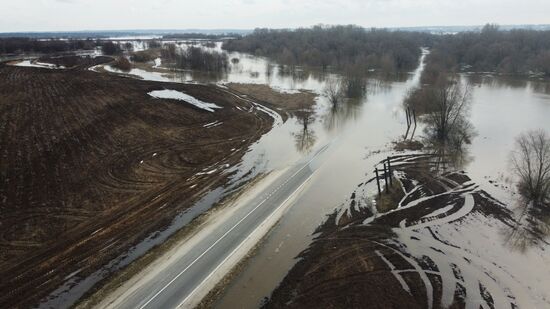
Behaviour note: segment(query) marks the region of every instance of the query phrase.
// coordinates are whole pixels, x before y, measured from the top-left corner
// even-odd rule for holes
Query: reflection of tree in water
[[[332,105],[329,110],[324,116],[323,121],[324,127],[329,131],[333,131],[336,129],[341,128],[344,124],[350,120],[356,120],[359,116],[360,106],[362,102],[362,99],[344,99],[341,103],[336,105]]]
[[[269,62],[266,64],[265,73],[267,80],[268,83],[271,83],[272,79],[273,79],[274,71],[275,66]]]
[[[492,76],[477,74],[470,74],[468,75],[464,75],[465,79],[471,84],[478,85],[488,85],[493,87],[502,88],[515,88],[519,89],[530,88],[535,92],[545,94],[550,94],[550,81],[546,80],[539,81],[537,80],[528,80],[523,77],[511,76]]]
[[[550,233],[550,215],[547,214],[543,216],[540,215],[536,216],[530,213],[524,203],[517,200],[514,211],[514,221],[502,231],[505,238],[505,243],[514,249],[523,252],[527,251],[529,247],[543,244],[550,245],[550,243],[545,239]]]
[[[518,249],[525,250],[528,246],[536,244],[540,241],[544,241],[544,237],[550,234],[550,136],[543,130],[530,131],[519,136],[516,140],[516,146],[510,157],[511,167],[517,179],[516,188],[519,197],[515,200],[516,222],[507,233],[507,242]]]
[[[427,139],[425,143],[428,147],[430,154],[434,155],[434,161],[436,169],[441,171],[445,171],[450,169],[455,170],[461,170],[466,168],[468,164],[472,162],[473,158],[470,153],[469,148],[470,143],[462,142],[458,144],[441,143],[436,140],[431,140]]]
[[[550,95],[550,81],[546,81],[542,82],[532,81],[534,82],[530,82],[530,84],[534,92]]]
[[[316,142],[316,138],[315,133],[310,127],[314,120],[313,111],[309,109],[302,109],[296,113],[298,122],[302,128],[297,132],[293,133],[297,150],[303,153],[308,153],[312,148]]]
[[[471,144],[475,131],[469,119],[469,111],[471,103],[470,88],[469,84],[462,84],[458,79],[443,76],[432,85],[427,85],[410,91],[404,101],[404,107],[411,110],[415,110],[417,115],[420,115],[419,120],[424,123],[425,146],[432,150],[433,154],[438,158],[438,167],[442,169],[452,168],[461,169],[471,161],[467,146]]]
[[[357,119],[359,115],[360,107],[366,100],[371,84],[364,73],[349,70],[341,77],[332,76],[325,79],[325,84],[324,95],[328,98],[330,105],[329,111],[324,117],[324,126],[329,131],[339,128],[344,124],[351,119]]]
[[[192,80],[202,82],[212,82],[214,83],[222,80],[227,79],[228,74],[229,73],[225,71],[215,72],[193,71],[191,73]]]
[[[373,95],[379,93],[388,93],[392,88],[392,83],[391,81],[374,78],[372,79],[368,79],[367,82],[367,93]]]
[[[279,65],[278,70],[278,75],[282,77],[287,77],[291,78],[297,82],[304,81],[308,79],[309,77],[309,72],[301,68],[297,67],[293,65]]]

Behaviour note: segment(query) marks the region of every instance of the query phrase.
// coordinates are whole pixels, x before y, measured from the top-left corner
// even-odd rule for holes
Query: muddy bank
[[[310,91],[300,90],[289,92],[283,92],[285,91],[275,89],[267,85],[263,84],[228,83],[227,85],[230,89],[246,95],[250,98],[260,102],[264,102],[276,108],[282,109],[293,112],[304,110],[311,109],[315,103],[315,99],[317,95]]]
[[[4,279],[0,285],[0,307],[30,307],[70,278],[85,277],[148,235],[169,223],[176,215],[189,207],[211,188],[223,186],[228,175],[224,171],[238,163],[248,146],[272,128],[273,119],[251,103],[214,86],[162,83],[130,79],[109,74],[99,74],[85,69],[94,63],[76,63],[74,70],[56,70],[0,65],[0,158],[1,181],[0,186],[0,229],[1,237],[0,274]],[[205,102],[212,102],[221,107],[213,112],[206,111],[182,101],[152,98],[148,92],[164,89],[178,90]]]
[[[519,225],[511,211],[479,188],[463,172],[441,171],[436,160],[429,156],[406,156],[393,158],[394,171],[393,175],[403,189],[403,196],[395,201],[395,209],[379,214],[372,192],[364,192],[365,183],[361,183],[350,199],[347,207],[334,214],[320,227],[313,243],[299,256],[300,260],[266,302],[264,308],[312,308],[316,307],[335,308],[471,308],[475,307],[494,308],[528,308],[548,306],[548,291],[550,270],[547,266],[550,260],[545,251],[549,243],[545,237]],[[517,250],[509,235],[522,228],[536,242],[526,250]]]

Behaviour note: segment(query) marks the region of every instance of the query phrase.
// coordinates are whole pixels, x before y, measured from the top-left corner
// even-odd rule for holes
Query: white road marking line
[[[298,191],[313,177],[314,173],[312,173],[305,181],[282,202],[261,224],[240,243],[238,247],[233,250],[221,263],[219,263],[217,267],[198,285],[195,288],[176,308],[181,308],[186,301],[210,278],[222,265],[226,263],[228,259],[232,257],[244,244],[251,236],[259,228],[268,220],[272,217],[274,213],[286,204],[288,200],[292,198],[294,194]]]
[[[270,198],[265,198],[256,206],[242,218],[232,227],[226,232],[200,255],[194,260],[184,269],[179,273],[148,300],[146,303],[139,307],[139,309],[143,309],[150,303],[185,272],[214,247],[218,243],[223,239],[241,223],[257,209]],[[300,172],[305,168],[318,156],[320,152],[318,152],[313,158],[306,163],[297,171],[285,181],[285,184],[291,179],[293,178]]]

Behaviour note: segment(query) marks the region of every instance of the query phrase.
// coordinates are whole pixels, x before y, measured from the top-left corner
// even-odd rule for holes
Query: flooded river
[[[328,80],[342,78],[335,74],[302,70],[298,69],[288,72],[276,64],[266,59],[238,53],[229,53],[230,59],[238,58],[239,62],[231,65],[231,70],[226,74],[214,76],[186,71],[166,73],[145,71],[135,69],[129,73],[151,80],[185,82],[248,83],[266,84],[279,91],[292,92],[301,89],[309,90],[319,94],[312,119],[291,118],[278,124],[250,148],[240,165],[236,167],[235,181],[251,170],[256,174],[282,169],[293,164],[309,153],[330,144],[326,158],[300,195],[261,245],[254,256],[247,262],[243,271],[234,278],[220,299],[215,305],[220,308],[257,308],[283,278],[289,269],[295,264],[297,255],[307,247],[317,226],[338,208],[347,206],[346,201],[359,183],[372,176],[373,165],[392,154],[392,142],[401,139],[407,128],[402,103],[407,91],[419,83],[422,65],[413,73],[381,78],[375,76],[365,77],[366,89],[361,97],[347,100],[339,107],[333,108],[322,94]],[[522,78],[498,77],[487,75],[465,75],[461,78],[473,85],[470,119],[476,131],[472,144],[467,147],[467,159],[464,168],[471,178],[491,194],[501,200],[508,201],[510,192],[508,159],[516,136],[527,130],[542,128],[550,131],[550,87],[548,81],[528,80]],[[422,134],[420,127],[416,132],[417,136]]]

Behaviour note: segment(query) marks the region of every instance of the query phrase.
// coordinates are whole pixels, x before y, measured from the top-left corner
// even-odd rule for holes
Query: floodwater
[[[406,130],[405,117],[402,107],[402,101],[407,91],[418,84],[422,66],[413,73],[387,77],[368,76],[364,78],[366,89],[360,97],[347,100],[334,109],[322,95],[327,79],[338,79],[343,78],[336,74],[297,69],[289,71],[264,58],[238,53],[230,53],[229,58],[239,58],[238,64],[232,64],[229,72],[215,76],[188,71],[168,72],[152,72],[135,69],[129,73],[157,81],[216,83],[221,85],[231,82],[266,84],[281,92],[293,92],[300,89],[310,90],[320,95],[311,117],[291,118],[285,122],[277,121],[273,129],[252,146],[243,158],[242,163],[231,169],[233,183],[244,181],[255,175],[284,168],[296,162],[309,153],[330,144],[326,159],[300,195],[258,249],[255,256],[248,261],[243,271],[232,280],[220,299],[215,305],[220,308],[257,308],[264,298],[268,297],[296,261],[297,255],[307,247],[316,228],[336,209],[344,207],[347,200],[358,184],[371,177],[374,165],[393,153],[391,142],[401,139]],[[462,75],[463,80],[472,83],[473,88],[470,118],[477,134],[467,148],[468,160],[463,167],[471,177],[492,195],[506,202],[510,191],[508,155],[513,148],[514,138],[525,130],[543,128],[550,132],[550,86],[548,81],[507,78],[484,75]],[[416,132],[417,137],[423,133],[420,127]],[[219,44],[213,49],[220,50]]]
[[[521,133],[530,130],[543,129],[550,133],[550,81],[545,81],[506,77],[501,78],[487,75],[483,76],[469,76],[465,77],[473,86],[473,98],[471,114],[471,120],[477,133],[470,148],[471,161],[467,166],[466,170],[472,179],[495,197],[505,203],[511,203],[510,189],[512,178],[510,170],[509,156],[514,147],[515,138]]]

